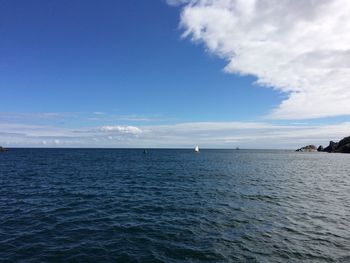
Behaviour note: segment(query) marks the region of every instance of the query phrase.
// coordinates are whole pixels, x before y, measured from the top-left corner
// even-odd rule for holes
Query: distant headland
[[[7,148],[2,148],[4,147],[0,146],[0,152],[4,152],[7,151]]]
[[[308,145],[304,147],[298,149],[295,151],[302,152],[314,152],[318,151],[319,152],[338,153],[350,153],[350,136],[344,138],[338,142],[330,141],[329,145],[327,147],[323,148],[323,147],[321,144],[318,148],[314,145]]]

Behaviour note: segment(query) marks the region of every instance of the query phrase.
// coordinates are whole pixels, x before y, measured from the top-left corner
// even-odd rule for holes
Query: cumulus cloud
[[[181,26],[184,30],[184,37],[190,37],[194,42],[204,43],[209,51],[227,60],[226,72],[244,75],[252,75],[257,77],[257,83],[274,89],[287,94],[287,97],[269,116],[276,119],[305,119],[344,115],[350,115],[350,4],[348,0],[305,0],[301,1],[289,0],[191,0],[186,1],[174,0],[170,4],[183,4],[181,15]]]

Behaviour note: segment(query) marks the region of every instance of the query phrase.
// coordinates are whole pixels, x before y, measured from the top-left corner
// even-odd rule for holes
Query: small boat
[[[197,145],[194,150],[196,153],[199,153],[199,146]]]
[[[240,150],[240,148],[238,147],[236,147],[236,150]]]
[[[148,153],[147,149],[144,149],[143,153],[146,154]]]

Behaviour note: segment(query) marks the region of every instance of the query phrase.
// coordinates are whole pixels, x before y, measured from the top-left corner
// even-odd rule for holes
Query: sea
[[[302,153],[285,150],[225,150],[203,149],[197,154],[191,149],[148,149],[146,154],[142,149],[23,149],[15,148],[0,154],[0,262],[350,262],[350,154]]]

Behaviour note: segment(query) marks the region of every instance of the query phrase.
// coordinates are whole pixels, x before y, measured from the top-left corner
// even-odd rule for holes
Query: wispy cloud
[[[188,3],[192,1],[190,0],[166,0],[166,2],[170,5],[175,6]]]
[[[195,42],[204,43],[208,50],[228,61],[225,71],[231,73],[256,76],[258,84],[273,88],[288,95],[286,99],[268,116],[272,119],[306,119],[344,115],[350,115],[350,3],[346,0],[306,0],[302,1],[288,0],[190,0],[186,1],[174,0],[168,0],[169,4],[184,4],[181,15],[181,26],[184,30],[184,37],[190,37]]]
[[[140,128],[133,126],[123,126],[117,125],[119,126],[104,126],[99,129],[100,131],[104,132],[115,133],[115,132],[123,134],[132,134],[137,135],[142,133],[142,131]]]
[[[70,118],[74,118],[78,117],[81,113],[71,112],[15,112],[17,113],[11,112],[0,112],[0,120],[3,121],[9,120],[18,122],[19,121],[23,121],[44,120],[58,120]]]
[[[105,121],[111,122],[116,121],[135,122],[156,122],[165,121],[169,119],[167,118],[163,118],[162,116],[158,115],[147,116],[134,114],[118,115],[114,114],[105,114],[107,113],[101,114],[96,114],[95,112],[93,117],[88,117],[88,120],[93,121]]]
[[[288,125],[281,125],[262,122],[193,122],[189,123],[183,123],[163,125],[132,126],[128,125],[109,125],[93,127],[67,128],[62,128],[40,125],[8,124],[0,123],[0,145],[10,146],[35,147],[152,147],[192,147],[196,144],[206,147],[233,148],[237,146],[244,148],[296,148],[304,144],[326,144],[330,140],[337,140],[348,135],[350,128],[350,123],[346,122],[334,125],[312,125],[308,124]]]
[[[60,122],[62,123],[67,122],[72,122],[76,121],[81,122],[100,122],[108,123],[119,122],[121,121],[125,123],[129,122],[132,123],[145,123],[169,121],[169,118],[165,118],[160,115],[150,115],[150,116],[134,114],[116,114],[98,111],[94,112],[0,112],[0,122],[27,123],[42,123],[50,121],[55,123]]]

